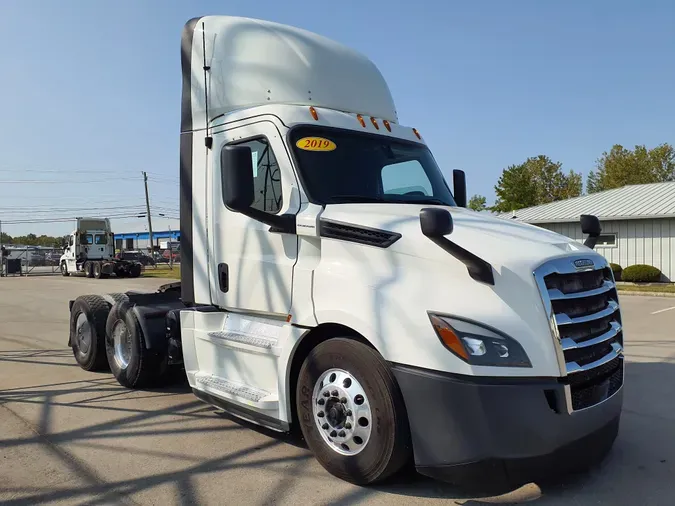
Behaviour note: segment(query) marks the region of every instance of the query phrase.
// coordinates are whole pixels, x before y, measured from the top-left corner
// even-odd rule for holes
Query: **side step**
[[[197,337],[210,342],[216,345],[239,350],[250,353],[266,355],[280,356],[282,350],[278,345],[278,341],[283,331],[285,322],[269,320],[261,318],[228,314],[217,330],[197,332]]]
[[[208,336],[212,338],[226,340],[259,348],[271,350],[277,345],[277,339],[263,336],[256,336],[229,330],[225,331],[219,331],[209,332]]]
[[[277,396],[258,388],[211,375],[203,373],[198,373],[195,377],[196,381],[204,391],[211,393],[222,398],[235,401],[262,410],[267,410],[278,409],[278,400]]]

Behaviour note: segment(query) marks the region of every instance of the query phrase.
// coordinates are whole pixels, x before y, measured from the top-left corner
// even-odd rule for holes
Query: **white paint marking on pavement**
[[[675,310],[675,306],[674,306],[672,307],[671,307],[655,311],[651,313],[652,315],[664,312],[666,311]]]

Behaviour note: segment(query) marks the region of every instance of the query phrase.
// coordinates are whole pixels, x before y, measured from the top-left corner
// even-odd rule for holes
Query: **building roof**
[[[146,231],[142,232],[129,232],[115,233],[114,236],[115,239],[127,239],[131,238],[141,240],[149,240],[149,232]],[[159,239],[180,239],[180,230],[173,230],[169,231],[165,230],[154,231],[153,229],[153,241]]]
[[[648,184],[632,185],[555,202],[518,210],[511,212],[501,213],[499,217],[510,218],[529,223],[577,222],[581,214],[591,214],[596,216],[601,220],[642,219],[675,217],[675,182],[665,182]]]

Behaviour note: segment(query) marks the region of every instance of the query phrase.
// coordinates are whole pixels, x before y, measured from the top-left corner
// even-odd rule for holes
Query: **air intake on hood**
[[[401,234],[396,233],[384,230],[371,228],[322,219],[320,222],[320,236],[322,237],[358,243],[377,247],[386,248],[401,238]]]

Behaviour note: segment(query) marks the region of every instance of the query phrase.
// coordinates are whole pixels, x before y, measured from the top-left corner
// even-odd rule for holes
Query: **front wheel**
[[[347,338],[335,338],[322,343],[312,350],[300,370],[296,393],[296,407],[303,435],[309,447],[321,465],[332,474],[344,480],[361,485],[373,484],[387,479],[403,468],[411,456],[410,432],[403,399],[397,384],[387,364],[377,352],[365,344]]]

